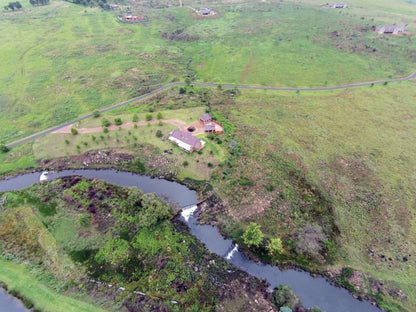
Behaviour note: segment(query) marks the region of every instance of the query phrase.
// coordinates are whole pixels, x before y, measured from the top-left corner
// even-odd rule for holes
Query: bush
[[[137,114],[134,114],[132,118],[133,123],[134,122],[138,122],[139,120],[139,118]]]
[[[157,119],[160,120],[164,117],[163,116],[161,112],[158,112],[157,115]]]
[[[183,163],[184,168],[185,167],[189,165],[189,163],[186,159]]]
[[[102,126],[104,127],[108,127],[112,124],[111,123],[108,119],[104,118],[102,120]]]
[[[9,152],[9,148],[4,144],[0,144],[0,151],[1,153],[5,153]]]
[[[157,130],[155,136],[156,134],[156,137],[160,138],[164,135],[163,134],[161,130]]]
[[[114,123],[119,126],[122,125],[122,121],[121,118],[118,117],[114,119]]]
[[[104,133],[108,133],[109,131],[110,130],[106,127],[104,127],[103,130]]]
[[[78,134],[78,130],[72,127],[71,126],[70,132],[71,130],[72,135],[77,135]]]
[[[146,114],[146,118],[145,116],[146,120],[147,121],[151,121],[153,117],[152,118],[152,114]]]
[[[182,88],[179,88],[179,94],[186,94],[186,89],[184,87],[180,87]]]
[[[208,162],[207,165],[210,169],[211,168],[214,166],[211,162]]]
[[[70,141],[66,139],[65,138],[65,142],[67,145],[70,144]]]
[[[257,247],[262,243],[263,239],[263,234],[260,229],[260,225],[256,224],[257,223],[252,222],[247,228],[243,235],[242,236],[244,242],[248,247],[253,246]]]
[[[272,294],[273,294],[273,303],[279,308],[286,306],[292,309],[293,309],[296,304],[299,303],[299,299],[294,293],[292,289],[287,285],[283,284],[275,287]]]
[[[98,110],[94,110],[92,116],[93,114],[93,118],[98,118],[100,116],[100,112]]]

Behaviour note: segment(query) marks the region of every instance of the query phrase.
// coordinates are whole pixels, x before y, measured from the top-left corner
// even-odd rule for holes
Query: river
[[[267,281],[272,289],[279,284],[289,284],[299,296],[305,307],[317,306],[327,312],[380,312],[381,310],[369,302],[356,299],[345,289],[336,287],[321,277],[313,277],[307,272],[295,270],[288,270],[282,271],[277,267],[266,264],[253,262],[245,257],[238,249],[231,240],[223,238],[215,226],[199,225],[193,214],[196,208],[197,193],[178,183],[126,172],[121,172],[110,169],[104,170],[66,170],[55,173],[49,175],[49,180],[72,175],[77,175],[87,178],[94,178],[103,180],[109,183],[121,186],[136,186],[145,193],[153,192],[162,197],[167,198],[172,202],[178,203],[184,210],[181,217],[189,226],[192,234],[205,244],[210,251],[217,254],[247,273]],[[41,172],[35,172],[0,181],[0,192],[21,189],[38,182]],[[0,308],[9,298],[0,296]],[[18,309],[9,311],[23,311]]]

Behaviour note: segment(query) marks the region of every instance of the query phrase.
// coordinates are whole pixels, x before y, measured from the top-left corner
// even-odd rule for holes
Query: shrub
[[[155,136],[156,134],[156,137],[160,138],[164,135],[163,134],[161,130],[157,130]]]
[[[146,118],[145,116],[146,120],[147,121],[151,121],[153,117],[152,118],[152,114],[146,114]]]
[[[102,126],[104,127],[108,127],[112,124],[111,123],[108,119],[104,118],[102,120]]]
[[[98,110],[94,110],[92,115],[93,115],[94,118],[98,118],[100,116],[100,112]]]
[[[108,133],[109,131],[110,130],[106,127],[104,127],[103,130],[104,133]]]
[[[72,127],[71,126],[70,132],[71,130],[72,135],[77,135],[78,134],[78,130]]]
[[[189,165],[189,163],[186,159],[183,163],[184,168],[185,167]]]
[[[114,123],[119,126],[122,125],[122,121],[121,118],[118,117],[114,119]]]
[[[0,152],[5,153],[7,153],[9,150],[9,148],[4,144],[0,144]]]
[[[157,118],[159,120],[160,120],[164,117],[163,116],[161,112],[158,112],[157,115],[156,119]]]
[[[213,164],[210,162],[208,162],[207,165],[210,169],[211,168],[213,167]]]
[[[277,237],[278,238],[273,238],[269,240],[266,246],[266,248],[271,256],[273,257],[279,254],[283,253],[283,247],[281,239]]]
[[[299,304],[299,299],[294,293],[290,286],[283,284],[284,285],[279,285],[275,287],[272,294],[273,294],[273,303],[279,308],[286,306],[292,309],[298,302]]]
[[[182,87],[180,88],[179,89],[179,94],[186,94],[186,89]]]
[[[154,109],[151,105],[148,109],[149,112],[154,112]]]
[[[139,118],[137,114],[134,114],[132,118],[133,123],[134,122],[138,122],[139,120]]]
[[[67,145],[70,144],[70,141],[66,139],[65,138],[65,142]]]
[[[242,236],[244,242],[248,247],[253,246],[258,247],[262,242],[263,238],[263,234],[260,229],[260,225],[256,224],[257,223],[252,222],[247,228],[243,235]]]

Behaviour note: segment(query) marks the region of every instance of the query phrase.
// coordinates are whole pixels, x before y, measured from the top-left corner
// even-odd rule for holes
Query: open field
[[[345,266],[350,266],[364,274],[357,287],[372,293],[375,286],[371,278],[382,281],[390,291],[385,290],[379,295],[386,303],[385,307],[399,305],[412,311],[416,305],[414,281],[416,277],[415,264],[416,240],[415,216],[416,180],[416,131],[414,94],[415,82],[323,93],[296,93],[260,91],[244,91],[234,105],[220,105],[212,108],[229,118],[232,123],[236,125],[235,138],[241,147],[241,156],[231,157],[227,170],[221,169],[213,173],[215,187],[221,197],[227,199],[229,214],[244,224],[254,221],[262,225],[262,231],[271,237],[280,236],[288,250],[296,250],[293,241],[299,231],[309,223],[320,224],[329,239],[336,232],[334,225],[339,231],[334,240],[340,249],[336,250],[326,249],[327,259],[333,258],[333,265],[326,265],[329,271]],[[401,289],[408,299],[401,299],[397,289]]]
[[[351,8],[346,11],[328,10],[313,4],[294,4],[287,2],[223,5],[218,4],[219,18],[195,21],[187,7],[162,9],[136,8],[150,17],[150,22],[144,25],[128,25],[117,23],[114,12],[106,12],[99,9],[84,8],[65,2],[52,2],[49,6],[32,8],[23,0],[24,12],[3,12],[0,27],[8,30],[1,33],[0,40],[8,43],[0,50],[0,60],[3,65],[0,75],[0,141],[7,143],[37,131],[72,119],[98,108],[102,108],[143,93],[175,79],[183,80],[187,75],[196,80],[217,83],[236,83],[289,86],[293,87],[331,85],[408,75],[413,70],[415,43],[410,36],[383,37],[373,34],[371,27],[388,21],[379,13],[382,7],[374,5],[375,14],[370,19],[372,7]],[[410,31],[414,31],[413,20],[414,5],[402,4],[394,8],[397,22],[408,23]]]

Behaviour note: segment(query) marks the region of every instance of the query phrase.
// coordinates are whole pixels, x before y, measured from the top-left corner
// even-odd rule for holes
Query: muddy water
[[[162,179],[156,179],[126,172],[120,172],[113,170],[67,170],[49,175],[49,180],[72,175],[78,175],[87,178],[94,178],[103,180],[107,182],[121,186],[136,186],[145,193],[153,192],[178,204],[185,209],[182,214],[183,220],[188,224],[193,235],[206,245],[210,251],[219,255],[242,270],[252,275],[266,280],[272,289],[279,284],[289,284],[299,296],[305,307],[317,306],[327,312],[377,312],[382,311],[366,301],[360,301],[354,298],[347,290],[333,286],[322,277],[314,278],[308,272],[293,270],[282,271],[278,268],[267,264],[255,263],[247,259],[229,239],[225,239],[221,236],[216,227],[198,224],[193,214],[196,208],[197,197],[195,191],[190,190],[184,186],[174,182],[170,182]],[[0,191],[16,190],[24,188],[38,182],[41,172],[22,175],[8,180],[0,180]],[[0,311],[3,302],[0,295]],[[13,309],[9,311],[21,311]]]

